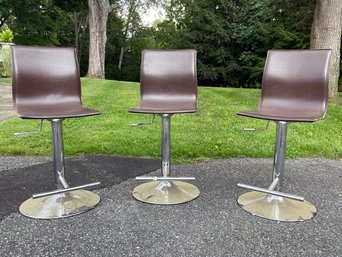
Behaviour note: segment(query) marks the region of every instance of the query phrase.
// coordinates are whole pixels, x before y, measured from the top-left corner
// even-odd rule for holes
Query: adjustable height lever
[[[263,131],[267,131],[269,126],[270,121],[268,120],[266,124],[265,128],[244,128],[243,130],[247,132]]]
[[[42,131],[43,123],[43,119],[41,119],[40,124],[39,130],[30,131],[22,132],[18,132],[14,133],[15,136],[19,136],[31,134],[38,133]]]
[[[131,124],[132,127],[136,127],[145,126],[152,125],[154,122],[155,118],[155,114],[153,114],[152,117],[151,121],[146,123],[141,123]]]

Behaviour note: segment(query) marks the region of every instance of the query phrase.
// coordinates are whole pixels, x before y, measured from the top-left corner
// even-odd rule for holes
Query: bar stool
[[[61,48],[26,46],[18,46],[12,46],[13,76],[13,98],[15,110],[19,117],[26,119],[45,119],[51,122],[54,166],[54,182],[57,189],[50,192],[35,194],[30,198],[21,204],[19,209],[22,214],[28,217],[40,219],[49,219],[66,217],[71,216],[85,212],[95,207],[100,202],[100,197],[95,193],[82,189],[100,184],[97,182],[75,187],[69,187],[64,176],[65,171],[63,141],[62,125],[62,121],[67,118],[75,118],[101,114],[98,111],[85,108],[82,106],[79,70],[75,49],[71,48]]]
[[[180,180],[194,180],[194,177],[170,177],[171,164],[170,161],[170,119],[172,115],[182,113],[192,113],[197,112],[197,81],[196,50],[144,50],[142,54],[140,83],[141,81],[141,101],[139,106],[130,110],[128,112],[146,114],[156,114],[160,116],[162,120],[162,127],[161,140],[162,144],[161,159],[161,165],[162,177],[137,177],[136,180],[146,180],[151,182],[144,183],[134,188],[133,195],[136,199],[146,203],[159,204],[177,204],[190,201],[198,197],[200,191],[196,186]]]
[[[307,201],[303,197],[280,192],[283,188],[284,167],[286,146],[287,124],[290,122],[313,122],[324,118],[327,109],[328,97],[328,69],[331,50],[270,50],[268,52],[263,76],[261,98],[260,104],[258,110],[248,111],[241,111],[236,114],[248,117],[268,120],[276,122],[276,140],[273,169],[273,181],[268,189],[242,184],[237,185],[253,191],[242,194],[238,199],[240,207],[254,215],[273,220],[282,221],[301,221],[311,219],[316,213],[316,209],[314,205]]]

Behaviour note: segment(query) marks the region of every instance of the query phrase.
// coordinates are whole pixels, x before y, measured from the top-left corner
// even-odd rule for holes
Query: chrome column
[[[68,186],[65,181],[64,176],[65,169],[64,152],[63,140],[62,127],[62,119],[52,119],[51,121],[52,133],[53,152],[54,166],[54,182],[56,186],[57,189],[60,189],[68,187]]]
[[[282,191],[283,185],[285,156],[286,148],[287,125],[287,122],[281,121],[279,121],[278,123],[277,121],[276,140],[275,151],[274,155],[273,168],[273,176],[272,180],[274,181],[275,178],[278,178],[278,181],[274,189],[274,190],[278,191]]]
[[[140,201],[153,204],[164,204],[168,205],[173,204],[178,204],[188,202],[198,197],[200,193],[199,189],[195,186],[189,183],[181,181],[179,180],[194,180],[194,177],[169,177],[171,168],[170,147],[170,118],[173,114],[160,114],[162,120],[161,137],[161,167],[162,177],[137,177],[136,180],[146,180],[151,182],[141,184],[135,187],[133,191],[133,197]]]
[[[80,189],[88,187],[99,185],[99,182],[92,183],[80,186],[69,187],[64,177],[65,168],[62,129],[62,119],[51,119],[53,151],[54,167],[54,182],[57,189],[49,192],[35,194],[30,198],[21,204],[19,209],[22,214],[28,217],[40,219],[50,219],[67,217],[83,213],[94,208],[100,201],[100,197],[96,194],[90,191]]]
[[[161,164],[162,176],[164,177],[168,177],[170,173],[170,167],[171,169],[170,161],[171,157],[170,156],[170,120],[171,114],[162,114],[161,116],[162,120],[162,124],[161,139],[162,143],[161,160]]]
[[[314,217],[317,211],[314,205],[307,201],[303,197],[281,192],[283,187],[284,173],[284,169],[286,146],[287,122],[281,121],[277,121],[276,141],[273,166],[273,180],[268,189],[242,184],[239,183],[238,186],[253,191],[242,194],[238,198],[238,202],[241,207],[248,212],[254,215],[273,220],[280,221],[301,221],[310,219]]]

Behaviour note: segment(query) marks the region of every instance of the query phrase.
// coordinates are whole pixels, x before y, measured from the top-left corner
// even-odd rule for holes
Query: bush
[[[9,29],[4,29],[0,34],[0,42],[8,43],[12,43],[14,38],[13,32]]]
[[[0,77],[10,77],[12,73],[11,57],[11,53],[10,46],[13,41],[14,38],[13,33],[10,29],[6,28],[0,33]]]
[[[0,42],[0,77],[10,77],[12,74],[11,55],[10,45],[8,44],[2,44],[2,46]]]

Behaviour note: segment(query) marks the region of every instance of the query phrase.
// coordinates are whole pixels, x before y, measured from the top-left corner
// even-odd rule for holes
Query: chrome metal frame
[[[32,134],[38,133],[42,132],[43,125],[43,121],[45,120],[41,119],[40,124],[40,126],[38,130],[29,131],[19,132],[14,133],[15,136],[20,136]]]
[[[25,216],[40,219],[46,219],[61,218],[83,213],[95,207],[100,202],[100,197],[96,194],[92,192],[80,189],[86,188],[99,185],[99,182],[92,183],[80,186],[73,187],[69,187],[65,179],[64,173],[65,173],[64,149],[63,142],[62,119],[50,119],[52,130],[53,158],[54,168],[53,166],[54,174],[54,183],[57,189],[53,191],[35,194],[30,198],[20,205],[20,212]]]
[[[268,120],[266,123],[265,127],[263,128],[244,128],[243,130],[247,132],[251,132],[262,131],[266,131],[268,130],[270,121]]]
[[[280,221],[301,221],[310,219],[314,217],[317,211],[314,205],[304,199],[304,197],[294,195],[280,192],[283,188],[286,144],[287,128],[287,122],[281,121],[277,122],[276,141],[273,165],[273,180],[268,189],[241,184],[238,184],[239,187],[245,188],[257,192],[248,192],[243,194],[238,198],[238,202],[241,207],[248,212],[254,215],[269,219]]]
[[[195,186],[189,183],[183,182],[178,180],[195,180],[195,177],[185,177],[177,178],[169,176],[171,172],[171,164],[170,141],[170,118],[173,114],[161,114],[162,121],[161,140],[162,144],[161,157],[161,167],[162,177],[137,177],[136,180],[152,180],[152,182],[143,183],[133,189],[133,197],[140,201],[153,204],[163,204],[167,205],[188,202],[198,197],[200,193],[199,189]]]
[[[139,123],[131,124],[132,127],[136,127],[147,126],[152,125],[154,123],[155,117],[156,114],[152,114],[152,116],[151,120],[145,123]]]
[[[161,114],[162,120],[162,135],[161,137],[162,141],[161,164],[162,173],[163,177],[168,177],[170,173],[171,168],[170,163],[171,158],[170,149],[170,119],[171,115],[167,114],[163,114],[162,116]]]

